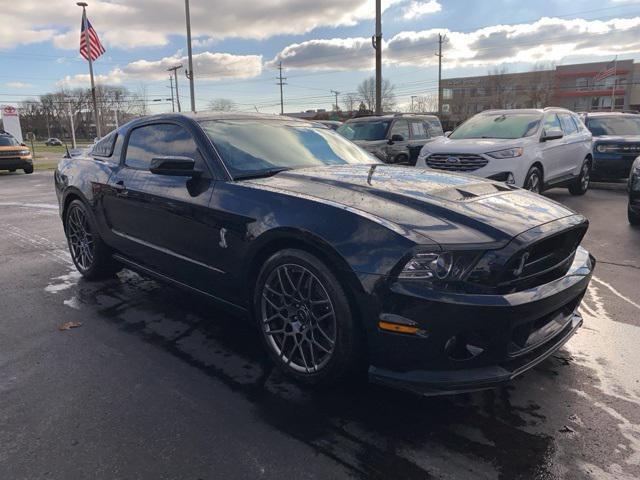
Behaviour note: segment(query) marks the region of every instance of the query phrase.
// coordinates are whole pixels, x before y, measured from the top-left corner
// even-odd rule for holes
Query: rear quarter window
[[[101,157],[101,159],[105,159],[110,157],[113,155],[114,147],[118,135],[116,131],[113,131],[96,143],[91,150],[91,154],[95,156]]]

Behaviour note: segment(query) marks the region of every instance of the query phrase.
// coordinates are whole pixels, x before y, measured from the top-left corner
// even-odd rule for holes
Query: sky
[[[393,82],[399,107],[408,104],[412,95],[433,95],[437,90],[437,34],[445,34],[443,78],[482,74],[503,65],[511,72],[525,71],[543,64],[566,64],[640,57],[640,1],[616,0],[383,0],[383,77]],[[370,42],[375,26],[375,0],[190,0],[194,59],[196,107],[203,111],[211,100],[225,98],[232,100],[240,111],[280,112],[277,63],[282,62],[287,83],[284,87],[285,112],[322,108],[330,109],[338,90],[342,98],[374,72],[374,51]],[[145,96],[155,112],[171,110],[168,67],[181,63],[187,66],[184,0],[88,0],[88,15],[107,52],[93,64],[98,83],[124,86]],[[14,103],[62,88],[89,87],[88,64],[78,55],[81,11],[74,0],[0,0],[3,23],[0,33],[0,103]],[[183,107],[189,106],[188,79],[179,71],[180,96]]]

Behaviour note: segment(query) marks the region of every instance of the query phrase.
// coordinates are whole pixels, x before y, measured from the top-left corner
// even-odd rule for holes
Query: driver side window
[[[405,141],[409,139],[409,128],[407,120],[397,120],[393,125],[390,134],[390,139],[394,135],[401,135]]]
[[[554,113],[546,115],[544,122],[543,127],[544,132],[547,133],[554,130],[562,130],[560,122],[557,115]]]

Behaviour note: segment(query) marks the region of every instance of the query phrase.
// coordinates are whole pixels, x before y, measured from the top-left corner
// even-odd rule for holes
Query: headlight
[[[516,148],[511,148],[488,153],[486,154],[494,158],[499,159],[512,158],[522,156],[523,152],[523,148],[520,147]]]
[[[22,150],[17,153],[21,156],[26,156],[30,155],[30,151],[28,150]]]
[[[613,152],[617,150],[619,148],[615,145],[600,144],[596,146],[596,151],[601,152],[599,153]]]
[[[399,279],[424,280],[434,283],[452,282],[464,280],[467,274],[475,264],[482,252],[461,252],[457,251],[449,252],[431,252],[419,253],[415,255],[407,262],[398,276]]]

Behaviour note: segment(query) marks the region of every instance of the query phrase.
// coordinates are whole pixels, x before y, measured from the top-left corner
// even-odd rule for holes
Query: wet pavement
[[[627,225],[624,192],[592,190],[579,199],[560,189],[546,194],[586,215],[592,224],[584,243],[598,259],[597,271],[582,308],[586,324],[559,353],[502,389],[450,397],[424,398],[359,382],[328,393],[301,389],[273,370],[260,348],[256,333],[245,321],[221,311],[211,302],[123,270],[116,279],[96,283],[82,280],[71,265],[57,212],[50,171],[29,175],[0,175],[0,380],[0,479],[140,478],[159,479],[266,478],[449,478],[632,479],[640,476],[640,230]],[[64,322],[81,322],[83,326],[63,332],[57,329]]]

